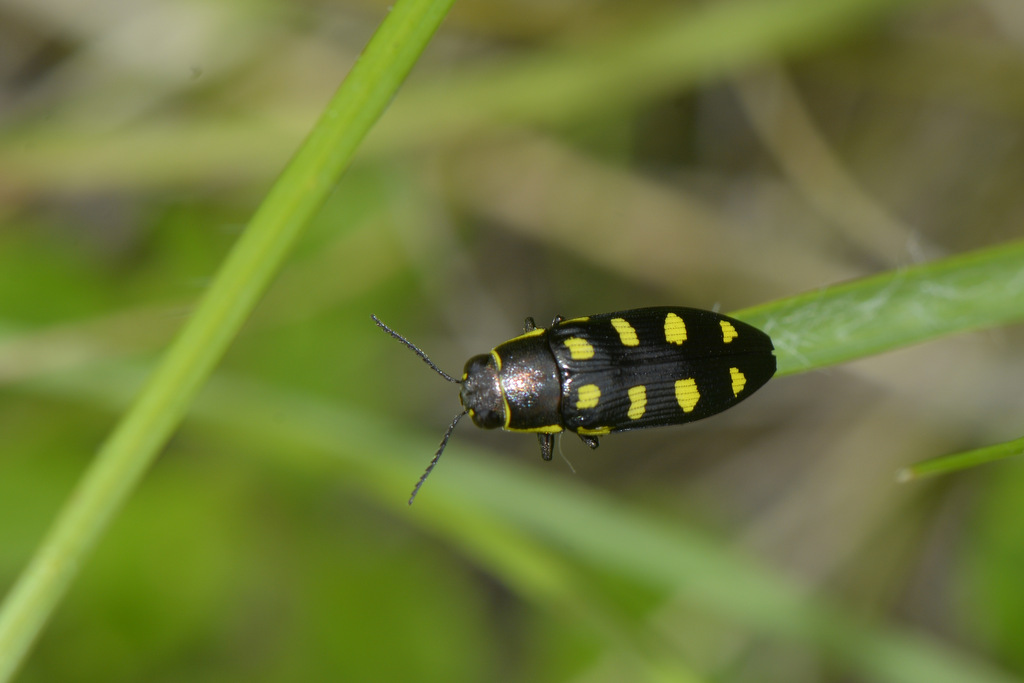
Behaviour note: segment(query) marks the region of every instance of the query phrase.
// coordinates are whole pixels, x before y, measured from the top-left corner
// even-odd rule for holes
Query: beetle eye
[[[479,355],[473,357],[466,363],[460,396],[460,400],[477,426],[486,429],[492,429],[505,426],[505,410],[496,367],[490,355]]]

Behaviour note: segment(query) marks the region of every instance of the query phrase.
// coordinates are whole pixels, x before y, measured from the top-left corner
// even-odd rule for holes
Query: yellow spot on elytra
[[[676,314],[669,312],[666,316],[664,325],[666,340],[669,343],[680,345],[687,339],[687,333],[684,321]]]
[[[610,322],[618,333],[621,341],[626,346],[635,346],[639,345],[639,340],[633,327],[623,318],[613,318]]]
[[[578,387],[577,409],[581,409],[593,408],[597,406],[601,393],[599,388],[594,384],[589,384]]]
[[[577,429],[577,433],[583,435],[599,436],[609,434],[611,430],[611,427],[605,426],[593,428],[585,428],[581,427]]]
[[[727,344],[729,343],[738,336],[738,334],[733,325],[729,321],[722,320],[720,323],[723,334],[723,341]]]
[[[573,318],[561,321],[558,325],[564,325],[574,323],[578,323],[585,322],[589,320],[589,316]]]
[[[642,385],[638,385],[628,389],[628,395],[630,399],[630,406],[627,415],[632,420],[636,420],[642,417],[645,411],[646,403],[646,388]]]
[[[746,382],[746,377],[738,368],[732,367],[730,369],[730,374],[732,382],[732,389],[735,396],[739,396],[740,392],[742,392]]]
[[[564,344],[569,349],[572,360],[586,360],[594,357],[594,350],[591,344],[582,338],[574,337],[565,340]]]
[[[684,412],[688,413],[693,411],[700,398],[700,394],[697,388],[695,380],[691,378],[676,380],[675,387],[675,393],[677,401]]]

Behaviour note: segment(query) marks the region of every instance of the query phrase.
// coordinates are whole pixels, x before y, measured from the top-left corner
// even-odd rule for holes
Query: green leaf
[[[779,376],[816,369],[927,341],[946,334],[973,330],[1024,320],[1024,241],[1018,241],[933,262],[905,268],[740,311],[735,316],[762,329],[771,336],[776,348]]]

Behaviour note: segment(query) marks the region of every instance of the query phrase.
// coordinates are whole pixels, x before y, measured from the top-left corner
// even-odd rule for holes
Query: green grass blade
[[[822,289],[738,312],[736,316],[765,330],[775,342],[779,375],[811,370],[926,341],[943,335],[1024,320],[1024,241],[1017,241]]]
[[[225,261],[205,296],[135,401],[104,444],[0,609],[0,682],[10,679],[97,540],[179,423],[195,395],[243,324],[305,225],[333,189],[364,136],[390,102],[454,0],[405,0],[397,2],[328,106],[322,117],[257,211],[246,230]]]
[[[901,482],[907,482],[921,478],[940,475],[971,468],[980,465],[1024,454],[1024,437],[1010,441],[986,447],[938,457],[927,460],[902,469],[897,474],[897,480]]]

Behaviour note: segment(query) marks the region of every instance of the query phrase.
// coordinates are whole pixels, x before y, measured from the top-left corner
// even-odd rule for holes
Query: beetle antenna
[[[438,462],[454,429],[463,416],[468,412],[464,410],[456,416],[445,433],[438,449],[425,471],[416,484],[407,503],[411,506],[420,489]]]
[[[405,345],[415,353],[436,372],[450,382],[461,384],[461,380],[456,380],[433,363],[424,352],[401,335],[385,324],[375,315],[371,314],[371,317],[377,325],[394,338]]]

